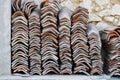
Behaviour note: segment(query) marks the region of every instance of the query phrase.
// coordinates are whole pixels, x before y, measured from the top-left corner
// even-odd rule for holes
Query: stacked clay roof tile
[[[57,1],[55,0],[44,0],[41,4],[40,8],[41,7],[40,11],[41,15],[41,22],[40,20],[42,28],[41,39],[42,46],[41,50],[42,58],[42,69],[43,69],[42,73],[43,75],[48,74],[59,74],[59,70],[58,57],[58,35],[59,35],[57,23],[57,17],[59,10],[59,5]]]
[[[120,42],[119,44],[120,40],[120,27],[110,27],[108,28],[107,28],[101,32],[102,42],[103,40],[103,46],[105,46],[107,47],[103,49],[105,49],[107,53],[106,52],[107,56],[106,55],[107,59],[107,60],[105,64],[107,64],[108,68],[108,73],[112,76],[120,76],[120,50],[119,52],[120,46]]]
[[[33,11],[32,12],[29,17],[29,50],[30,64],[30,74],[33,74],[31,75],[36,74],[41,75],[41,52],[40,54],[41,48],[41,42],[40,35],[41,31],[40,22],[39,13],[37,9]]]
[[[89,75],[90,67],[91,69],[90,61],[90,57],[88,51],[88,47],[87,43],[88,37],[87,39],[87,34],[86,30],[87,32],[88,17],[88,10],[79,6],[80,7],[77,7],[74,11],[72,15],[72,22],[71,37],[71,43],[72,47],[73,55],[72,55],[74,63],[74,73],[83,74]]]
[[[28,22],[23,11],[21,11],[20,4],[21,4],[21,0],[15,0],[12,6],[13,8],[12,23],[12,44],[11,42],[12,46],[11,44],[12,48],[12,72],[15,73],[20,74],[18,73],[25,74],[29,74],[28,59]]]
[[[11,26],[12,24],[11,31],[11,50],[12,54],[11,61],[12,61],[11,65],[12,73],[32,75],[36,75],[57,74],[87,74],[85,75],[102,74],[103,72],[103,63],[101,54],[101,42],[99,33],[96,28],[92,25],[88,25],[88,14],[89,14],[88,10],[82,7],[78,6],[74,11],[70,11],[68,8],[60,6],[58,1],[56,0],[41,0],[37,1],[31,0],[15,0],[12,4],[12,11]],[[103,31],[102,32],[102,39],[105,44],[104,44],[108,53],[106,53],[106,59],[103,59],[105,63],[104,64],[104,65],[108,66],[108,70],[111,75],[120,75],[119,70],[120,72],[119,55],[120,57],[119,50],[119,36],[120,32],[119,31],[120,27],[115,27],[117,28],[110,28]]]
[[[70,39],[70,35],[71,21],[71,11],[70,10],[66,8],[62,8],[62,9],[59,14],[59,50],[60,64],[60,74],[72,74],[72,59],[71,50]]]
[[[91,62],[91,74],[102,74],[103,72],[103,63],[101,55],[101,45],[102,47],[101,42],[100,35],[98,31],[94,25],[90,24],[89,23],[88,29],[88,33],[87,31],[88,35],[88,41],[90,46],[89,47],[89,51]]]

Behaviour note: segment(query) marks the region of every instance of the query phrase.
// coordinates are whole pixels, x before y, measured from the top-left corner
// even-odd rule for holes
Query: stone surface
[[[110,0],[112,4],[120,4],[120,0]]]
[[[112,10],[111,14],[114,15],[120,15],[120,11],[119,8],[120,10],[120,5],[119,4],[115,4],[117,5],[112,6]]]
[[[91,13],[89,15],[89,22],[97,21],[101,21],[102,20],[97,14]]]
[[[108,23],[101,21],[102,22],[98,22],[96,25],[97,29],[101,31],[102,30],[110,26]]]
[[[89,15],[89,21],[90,23],[94,23],[97,27],[99,26],[99,28],[97,29],[104,29],[104,27],[115,26],[116,26],[120,25],[120,9],[119,11],[120,7],[120,0],[58,0],[60,1],[62,6],[65,6],[72,10],[74,10],[78,5],[79,7],[79,5],[88,9],[90,14]],[[102,25],[100,26],[98,25]]]

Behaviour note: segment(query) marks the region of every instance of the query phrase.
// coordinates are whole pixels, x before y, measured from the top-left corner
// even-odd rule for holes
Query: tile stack
[[[91,74],[93,75],[94,74],[98,74],[99,75],[103,73],[103,62],[101,56],[101,42],[100,35],[98,31],[94,25],[90,24],[88,26],[88,32],[87,30],[88,36],[89,50],[90,57],[91,61]]]
[[[30,74],[32,75],[36,74],[37,75],[41,75],[41,70],[42,72],[41,67],[41,52],[40,54],[41,48],[41,43],[40,45],[41,39],[40,40],[41,29],[40,24],[39,11],[36,9],[33,11],[32,12],[30,15],[28,21],[29,19],[29,54],[30,60],[29,58],[30,62]]]
[[[103,68],[102,70],[103,64],[101,56],[101,43],[99,33],[94,26],[90,25],[88,25],[88,10],[79,6],[73,12],[68,9],[68,8],[60,6],[57,0],[38,0],[40,1],[33,0],[35,1],[27,0],[14,0],[12,7],[13,12],[12,17],[12,26],[11,39],[12,63],[11,68],[13,73],[22,74],[40,75],[53,74],[84,74],[88,75],[93,74],[102,74],[103,70]],[[107,51],[111,54],[108,54],[108,58],[109,72],[113,75],[119,75],[119,70],[120,72],[119,65],[119,27],[116,27],[118,28],[112,30],[112,29],[105,31],[103,31],[104,40],[105,40],[109,50]]]
[[[11,65],[12,69],[12,72],[18,74],[24,74],[28,75],[29,74],[28,61],[28,22],[24,14],[24,12],[22,12],[20,6],[21,8],[21,0],[15,0],[12,6],[13,10],[12,21],[12,31],[11,35],[12,33],[11,41],[12,51],[11,49],[12,53],[12,67]]]
[[[88,17],[88,10],[79,6],[80,7],[77,7],[73,13],[72,18],[72,22],[71,37],[71,43],[72,47],[73,55],[72,54],[74,65],[73,63],[74,67],[74,73],[83,74],[89,75],[90,67],[91,69],[90,61],[90,57],[88,52],[88,48],[87,41],[88,40],[86,30],[87,32]]]
[[[107,64],[108,68],[108,73],[112,76],[120,76],[120,50],[119,52],[120,46],[120,27],[110,27],[108,28],[107,28],[103,31],[101,33],[102,40],[103,42],[103,46],[106,46],[105,50],[107,51],[106,55],[107,53],[107,63],[104,64]]]
[[[32,1],[22,0],[21,5],[22,3],[21,9],[22,7],[22,11],[26,14],[25,15],[27,18],[28,19],[31,14],[31,13],[37,6],[34,1]]]
[[[41,22],[40,20],[42,28],[41,39],[42,47],[41,45],[42,49],[41,47],[42,63],[42,71],[43,69],[42,73],[43,75],[48,74],[59,74],[59,70],[58,57],[58,35],[59,35],[57,23],[57,17],[59,10],[59,5],[57,1],[55,0],[43,0],[45,1],[41,2],[41,7],[40,5],[41,9],[40,8],[41,15]]]
[[[72,59],[71,50],[70,39],[70,35],[71,21],[71,11],[67,8],[62,8],[59,14],[59,50],[60,64],[60,74],[72,74]]]

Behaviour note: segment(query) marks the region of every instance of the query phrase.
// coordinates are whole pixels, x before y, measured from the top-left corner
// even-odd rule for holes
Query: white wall
[[[0,0],[0,75],[9,75],[11,72],[10,66],[11,64],[11,59],[10,44],[10,40],[11,32],[9,31],[11,31],[10,27],[11,29],[10,21],[11,23],[10,19],[11,21],[11,0]]]

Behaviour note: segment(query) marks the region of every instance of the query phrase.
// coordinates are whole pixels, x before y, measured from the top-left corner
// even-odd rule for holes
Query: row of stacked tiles
[[[69,8],[61,7],[59,4],[57,0],[45,0],[41,1],[40,6],[36,5],[34,1],[30,2],[26,1],[24,2],[20,0],[14,0],[12,7],[13,12],[12,15],[12,23],[11,21],[12,27],[12,31],[11,35],[12,35],[11,41],[12,61],[11,69],[13,74],[36,75],[57,74],[79,74],[92,75],[96,74],[100,75],[104,73],[104,71],[109,74],[115,76],[119,76],[120,74],[120,63],[119,65],[120,60],[119,55],[120,57],[119,48],[119,27],[115,28],[107,29],[101,32],[102,37],[104,45],[104,51],[101,52],[102,45],[101,40],[99,33],[94,25],[88,24],[88,18],[89,20],[88,13],[89,15],[88,10],[79,6],[73,12],[68,9]]]

